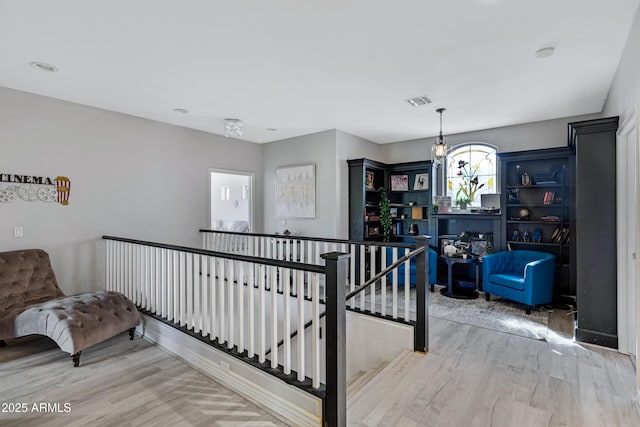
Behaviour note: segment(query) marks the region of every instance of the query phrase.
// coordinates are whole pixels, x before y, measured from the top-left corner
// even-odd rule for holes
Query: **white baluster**
[[[206,337],[207,334],[211,335],[210,306],[210,288],[209,265],[209,257],[201,254],[201,278],[202,300],[202,335]]]
[[[380,296],[381,312],[382,316],[386,316],[386,293],[387,285],[386,274],[381,280],[381,298]],[[381,271],[387,267],[387,247],[381,247],[381,265],[380,267]]]
[[[229,331],[227,343],[227,348],[232,349],[235,344],[235,303],[234,299],[235,293],[234,291],[235,287],[235,267],[236,261],[228,260],[228,284],[227,288],[228,302],[228,321],[229,327],[228,329]]]
[[[404,317],[405,321],[409,321],[410,293],[410,260],[404,261]],[[405,251],[406,256],[411,250],[407,248]]]
[[[360,283],[357,285],[360,286],[366,282],[366,248],[365,244],[360,246],[361,251],[360,256]],[[365,292],[361,290],[360,295],[360,310],[364,311],[365,307]]]
[[[185,284],[186,288],[186,312],[184,317],[186,325],[188,329],[192,329],[194,326],[194,321],[193,317],[194,311],[194,306],[193,302],[194,298],[194,287],[193,264],[193,253],[186,253],[186,261],[185,266],[186,280]]]
[[[160,251],[160,261],[159,265],[160,277],[161,307],[160,316],[167,318],[168,316],[168,292],[167,273],[168,269],[167,252],[163,247]]]
[[[271,305],[270,309],[271,315],[271,351],[270,355],[271,359],[271,368],[275,369],[278,365],[278,346],[277,348],[278,340],[278,329],[277,325],[278,321],[277,301],[278,295],[276,291],[278,288],[278,272],[276,267],[272,266],[270,267],[271,273]]]
[[[297,341],[297,377],[298,381],[304,381],[305,377],[305,332],[304,328],[305,322],[304,310],[305,306],[304,293],[304,272],[299,270],[295,273],[298,277],[297,284],[298,288],[297,297],[297,328],[298,334],[296,337]]]
[[[247,289],[248,287],[248,311],[249,317],[248,321],[249,326],[248,347],[248,357],[253,357],[255,353],[255,316],[254,312],[255,308],[254,298],[255,272],[258,267],[254,264],[249,264],[248,266]]]
[[[312,370],[311,374],[312,378],[312,386],[315,388],[319,388],[320,384],[320,326],[320,299],[318,275],[317,273],[313,273],[312,278],[312,326],[311,324],[312,332]]]
[[[210,279],[211,287],[210,291],[211,307],[211,335],[210,339],[213,341],[217,339],[219,340],[220,335],[219,330],[219,312],[218,307],[219,303],[218,294],[219,296],[218,287],[218,263],[217,258],[211,257],[209,261]]]
[[[291,269],[281,269],[282,280],[284,309],[283,339],[284,337],[284,373],[288,376],[291,372],[291,341],[290,337],[291,331],[290,323],[291,319],[291,309],[290,302],[291,298],[290,293],[290,287],[291,279],[290,277]]]
[[[398,279],[397,268],[392,271],[392,317],[397,320],[398,317]],[[392,261],[393,263],[397,262],[398,258],[398,248],[394,247],[392,250]]]
[[[194,280],[193,297],[194,313],[193,317],[194,327],[194,332],[198,333],[202,331],[202,278],[200,261],[202,256],[193,254],[193,272]]]
[[[356,269],[356,245],[351,243],[350,250],[351,256],[349,262],[350,273],[349,282],[349,292],[354,292],[356,285],[356,273],[355,275]],[[355,297],[352,297],[349,302],[349,307],[353,308],[355,304]]]
[[[266,359],[265,355],[266,351],[266,318],[265,307],[266,303],[265,299],[266,273],[264,265],[259,265],[259,319],[258,323],[259,355],[259,362],[264,363]]]
[[[226,303],[225,294],[226,280],[226,261],[224,258],[220,258],[219,267],[218,274],[219,272],[218,286],[220,294],[219,299],[219,344],[223,344],[227,341],[226,318],[226,313],[225,309]]]
[[[172,315],[174,323],[179,323],[180,315],[180,289],[179,285],[180,281],[179,256],[177,251],[171,251],[172,259],[172,272],[173,278],[171,287],[173,291],[173,297],[172,295],[173,304]]]
[[[244,305],[244,278],[245,262],[238,262],[238,266],[239,272],[236,286],[237,288],[238,319],[238,340],[237,342],[238,350],[241,354],[245,350],[244,335],[244,318],[245,314]]]
[[[368,290],[370,293],[370,309],[371,313],[376,313],[376,282],[373,282]],[[370,259],[371,271],[370,276],[373,277],[377,274],[376,255],[377,250],[377,246],[371,246]]]

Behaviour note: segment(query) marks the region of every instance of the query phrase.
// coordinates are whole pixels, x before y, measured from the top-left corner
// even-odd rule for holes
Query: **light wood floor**
[[[73,368],[69,355],[59,350],[53,341],[40,337],[10,341],[8,346],[0,349],[0,403],[27,402],[29,410],[27,414],[0,413],[0,426],[76,426],[81,427],[115,426],[277,426],[286,425],[267,412],[190,367],[172,355],[138,337],[131,342],[126,333],[83,351],[80,368]],[[33,403],[60,403],[60,410],[64,411],[64,403],[71,403],[70,413],[31,413]]]
[[[550,317],[550,327],[555,330],[546,341],[527,338],[431,317],[431,352],[426,355],[408,352],[383,368],[382,373],[357,390],[358,398],[348,400],[348,423],[352,426],[491,426],[497,427],[554,426],[640,426],[640,416],[633,402],[635,369],[630,358],[613,351],[575,344],[571,338],[571,321],[565,312],[557,311]],[[53,403],[71,403],[71,413],[12,415],[0,413],[0,426],[183,426],[216,425],[270,426],[283,424],[274,417],[158,348],[138,338],[132,342],[123,334],[83,353],[80,368],[72,368],[68,355],[58,350],[54,343],[44,338],[16,340],[0,351],[0,402]]]
[[[633,401],[635,370],[631,358],[610,350],[576,344],[566,332],[556,329],[556,333],[550,333],[547,342],[431,317],[431,351],[426,355],[408,352],[388,365],[383,372],[360,391],[366,394],[348,405],[348,424],[352,426],[487,426],[499,427],[552,426],[598,427],[607,426],[640,426],[640,415]],[[558,313],[550,318],[550,323],[566,328],[565,314]]]

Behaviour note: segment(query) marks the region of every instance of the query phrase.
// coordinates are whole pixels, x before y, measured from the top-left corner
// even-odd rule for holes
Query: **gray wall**
[[[344,132],[337,130],[336,135],[337,185],[336,192],[337,197],[335,215],[337,230],[336,238],[348,239],[349,235],[349,219],[348,214],[349,202],[349,193],[348,189],[349,179],[347,159],[367,158],[378,161],[383,161],[382,151],[383,146]]]
[[[336,178],[336,131],[331,130],[269,143],[262,146],[262,164],[263,222],[263,232],[268,233],[281,233],[286,229],[304,236],[332,238],[336,237]],[[315,163],[316,181],[316,217],[312,219],[281,219],[275,217],[275,179],[276,169],[283,166],[290,166],[299,165]]]
[[[593,118],[601,117],[600,113],[523,124],[450,135],[446,135],[446,128],[444,132],[452,147],[461,144],[471,142],[483,142],[496,146],[499,152],[522,151],[524,150],[567,146],[567,124],[574,121],[587,120]],[[426,138],[383,145],[383,152],[386,163],[394,163],[431,159],[431,147],[435,138]]]
[[[70,205],[65,207],[55,203],[15,201],[11,203],[0,203],[0,249],[7,250],[37,247],[50,252],[55,271],[63,291],[73,293],[97,288],[94,277],[96,263],[95,240],[106,234],[162,242],[200,246],[198,228],[208,226],[209,167],[254,171],[260,177],[260,149],[258,145],[170,125],[8,89],[0,88],[0,173],[55,177],[59,175],[69,176],[71,183]],[[24,226],[24,239],[13,239],[13,226]],[[257,206],[261,206],[262,200],[258,197]]]
[[[636,14],[635,20],[630,32],[629,37],[606,101],[603,112],[605,117],[620,115],[620,123],[624,123],[633,117],[634,106],[640,99],[640,8]]]

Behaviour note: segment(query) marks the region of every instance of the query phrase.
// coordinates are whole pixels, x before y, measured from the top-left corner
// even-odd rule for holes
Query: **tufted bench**
[[[79,366],[81,350],[128,330],[132,340],[134,329],[141,319],[134,304],[123,295],[117,292],[101,291],[65,296],[59,288],[47,253],[42,250],[32,249],[23,251],[0,252],[0,347],[6,345],[3,340],[35,334],[45,335],[54,340],[61,350],[70,353],[75,367]]]

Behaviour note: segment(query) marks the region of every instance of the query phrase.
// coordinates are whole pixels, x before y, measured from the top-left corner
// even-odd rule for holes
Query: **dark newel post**
[[[428,352],[429,340],[428,334],[429,328],[429,292],[427,291],[429,274],[429,249],[427,244],[429,236],[415,236],[416,243],[416,247],[420,248],[424,247],[424,252],[416,256],[416,327],[414,337],[414,351],[421,352]]]
[[[346,298],[345,286],[347,278],[347,270],[349,254],[338,252],[332,252],[320,255],[325,260],[327,293],[326,308],[326,395],[323,417],[323,426],[339,427],[346,426]]]

